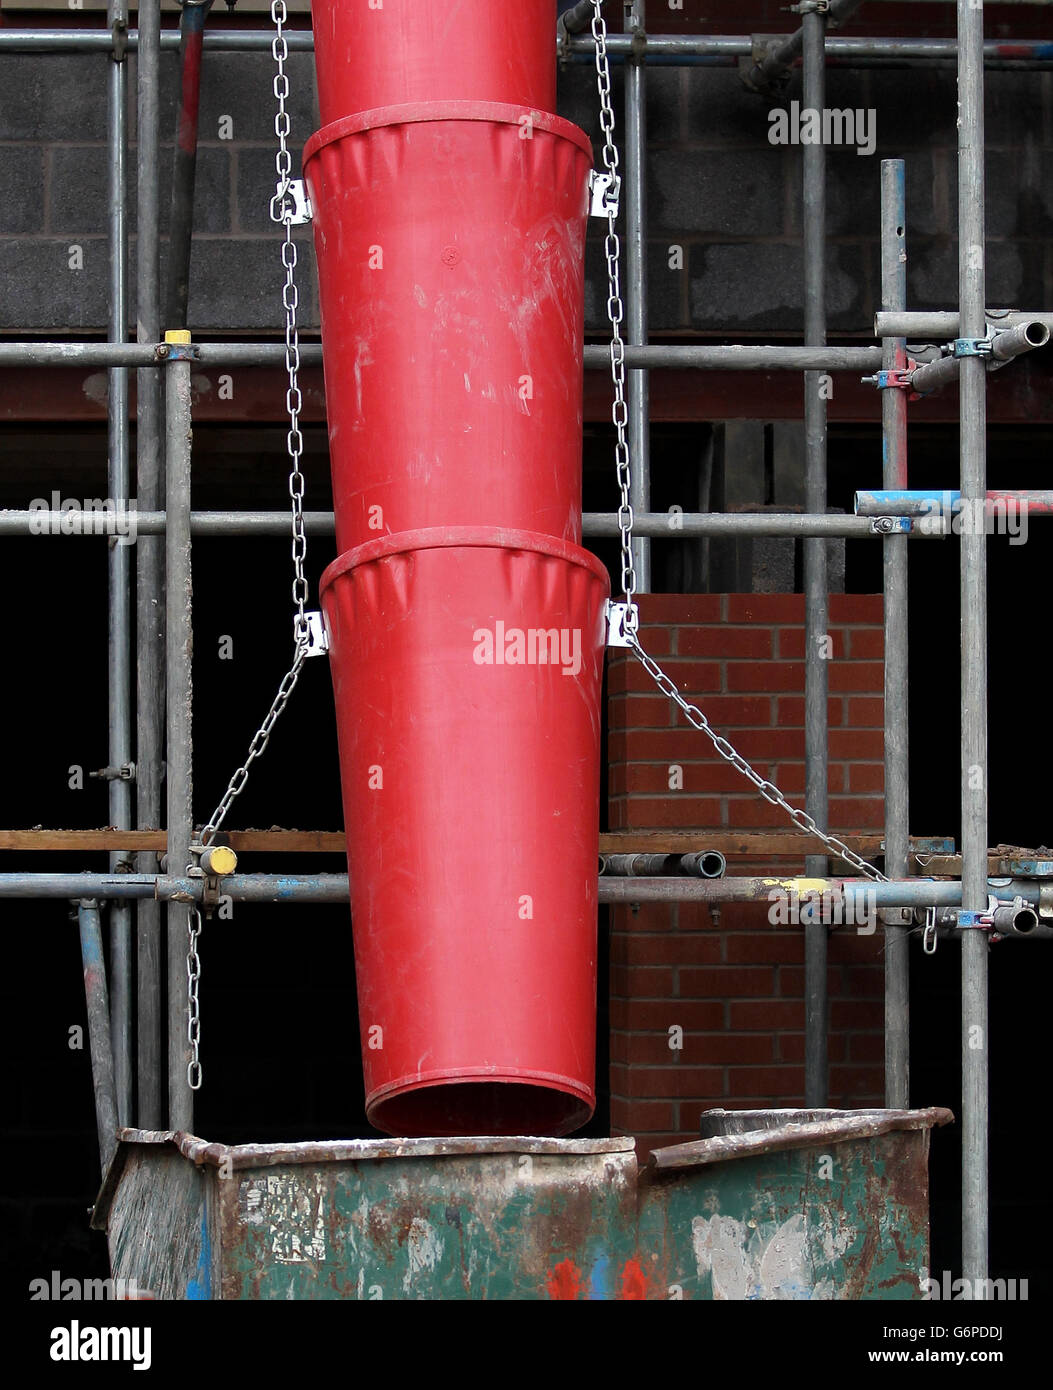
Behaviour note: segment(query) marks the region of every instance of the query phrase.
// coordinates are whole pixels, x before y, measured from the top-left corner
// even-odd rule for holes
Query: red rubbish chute
[[[602,668],[609,586],[605,568],[580,546],[584,235],[591,148],[583,132],[554,115],[555,0],[485,1],[384,0],[383,7],[315,0],[313,9],[322,127],[305,149],[304,165],[314,216],[338,553],[321,582],[336,700],[368,1118],[380,1129],[403,1135],[566,1133],[586,1122],[595,1105],[596,883]]]

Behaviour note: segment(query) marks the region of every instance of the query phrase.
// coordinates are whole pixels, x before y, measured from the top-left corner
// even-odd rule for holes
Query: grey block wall
[[[728,338],[799,334],[801,326],[801,148],[771,145],[767,103],[745,91],[734,68],[654,66],[647,73],[650,328],[653,333],[708,334]],[[106,317],[105,56],[0,54],[0,90],[4,93],[0,154],[0,330],[57,334],[102,331]],[[877,146],[870,157],[836,146],[829,156],[829,312],[831,332],[868,332],[878,292],[878,198],[880,158],[903,155],[907,160],[910,307],[951,307],[957,298],[955,85],[953,72],[830,69],[828,105],[874,113]],[[204,60],[190,317],[196,332],[277,332],[282,275],[278,235],[267,214],[274,181],[272,66],[269,54],[207,53]],[[987,74],[989,302],[1031,308],[1049,308],[1053,224],[1053,73],[999,71]],[[599,131],[592,64],[574,62],[559,71],[559,110],[597,139]],[[297,153],[318,123],[311,55],[294,54],[289,63],[293,146]],[[606,295],[600,222],[591,223],[587,264],[587,325],[602,333]],[[162,56],[163,132],[174,138],[179,74],[174,52]],[[303,230],[303,326],[319,324],[309,230]],[[130,101],[129,215],[134,235],[135,57],[129,59]],[[166,218],[172,139],[162,156],[162,206]],[[621,114],[622,73],[615,70],[615,97]],[[799,99],[799,78],[784,100]]]

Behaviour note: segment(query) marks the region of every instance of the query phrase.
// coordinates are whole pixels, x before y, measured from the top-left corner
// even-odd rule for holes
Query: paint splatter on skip
[[[636,1258],[631,1258],[626,1263],[622,1272],[620,1290],[618,1296],[621,1301],[638,1300],[646,1300],[646,1277],[642,1268]]]
[[[568,1258],[556,1265],[547,1278],[546,1285],[549,1296],[552,1300],[571,1301],[582,1298],[583,1286],[582,1273],[573,1260]]]

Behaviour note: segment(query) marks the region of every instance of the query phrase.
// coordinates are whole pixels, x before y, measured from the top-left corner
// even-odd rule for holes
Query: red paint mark
[[[547,1289],[551,1300],[572,1301],[581,1298],[583,1285],[581,1272],[574,1262],[568,1258],[554,1267],[547,1279]]]
[[[203,32],[196,31],[187,34],[181,85],[181,105],[179,115],[177,143],[181,153],[194,154],[197,148],[199,97],[203,40]]]
[[[631,1258],[626,1263],[623,1269],[621,1279],[621,1286],[618,1296],[618,1300],[646,1300],[646,1278],[640,1264],[635,1258]]]

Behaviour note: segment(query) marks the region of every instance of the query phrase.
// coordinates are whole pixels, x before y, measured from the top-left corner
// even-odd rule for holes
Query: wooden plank
[[[108,828],[85,830],[36,829],[28,830],[0,830],[0,850],[25,851],[96,851],[109,852],[126,850],[163,852],[167,846],[164,830],[119,830]],[[232,848],[237,852],[302,853],[345,853],[346,843],[343,832],[284,830],[231,831],[228,837]]]
[[[714,849],[730,857],[762,860],[784,857],[800,857],[822,842],[802,832],[771,832],[739,833],[720,831],[623,830],[599,835],[599,853],[653,853],[682,854]],[[166,850],[166,838],[164,830],[68,829],[0,830],[0,851],[105,852]],[[345,853],[346,845],[343,831],[279,829],[229,831],[228,841],[236,853]],[[916,871],[928,875],[960,875],[960,857],[940,855],[915,864]],[[879,833],[850,836],[848,842],[865,857],[881,854],[882,837]],[[998,873],[999,858],[989,860],[991,874]]]

